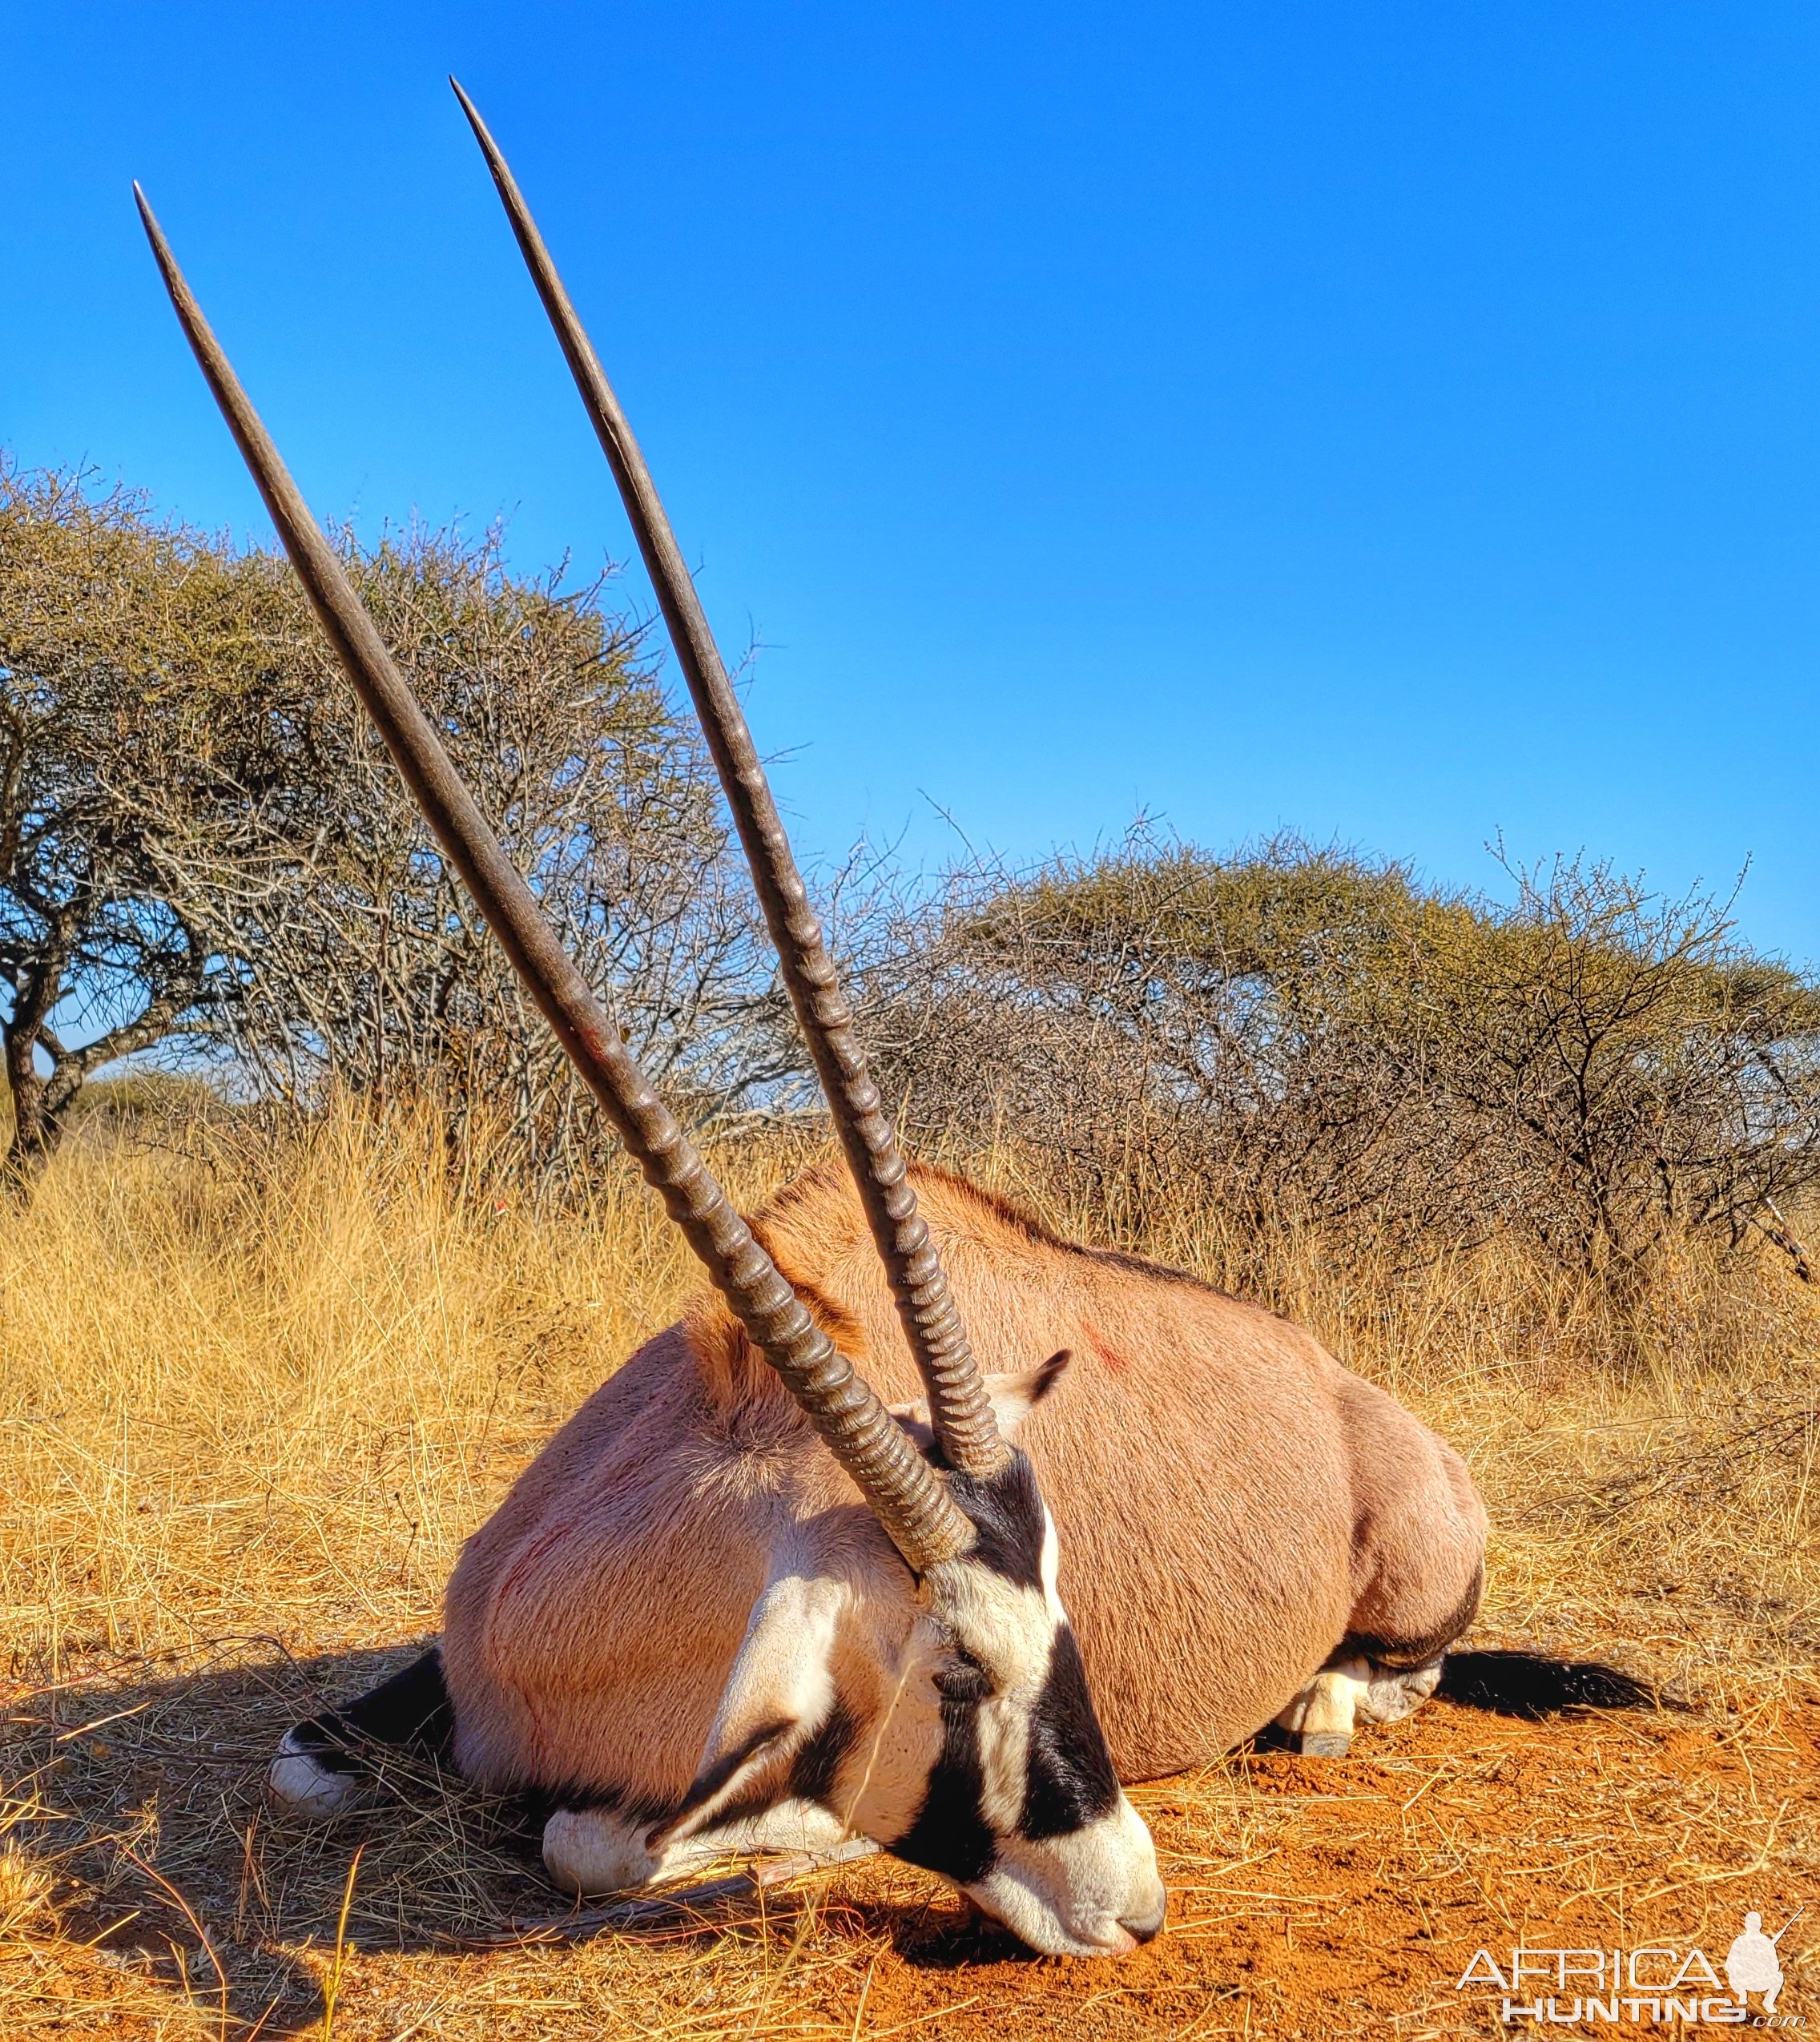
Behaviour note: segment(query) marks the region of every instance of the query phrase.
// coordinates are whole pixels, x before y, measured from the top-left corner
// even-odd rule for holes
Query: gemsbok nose
[[[1166,1915],[1166,1895],[1159,1884],[1158,1895],[1154,1907],[1142,1914],[1121,1917],[1119,1924],[1133,1939],[1134,1944],[1143,1944],[1153,1939],[1162,1931]]]

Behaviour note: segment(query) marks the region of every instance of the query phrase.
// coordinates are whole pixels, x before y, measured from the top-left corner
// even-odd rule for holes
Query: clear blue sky
[[[1215,847],[1285,825],[1410,858],[1436,878],[1490,885],[1492,833],[1525,860],[1584,846],[1672,888],[1755,864],[1741,905],[1748,934],[1801,961],[1820,961],[1820,12],[1793,5],[981,6],[99,4],[0,17],[8,134],[0,433],[28,461],[91,460],[200,522],[268,531],[163,299],[128,199],[141,177],[215,324],[318,511],[359,519],[507,516],[517,560],[630,551],[610,485],[444,76],[461,75],[513,162],[650,456],[729,654],[764,642],[751,711],[807,848],[832,852],[862,829],[936,860],[953,845],[936,804],[977,842],[1020,855],[1115,835],[1140,807]]]

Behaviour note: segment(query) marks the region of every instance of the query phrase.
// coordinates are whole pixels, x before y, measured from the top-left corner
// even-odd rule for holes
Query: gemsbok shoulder
[[[955,1177],[907,1166],[881,1106],[749,731],[642,457],[503,159],[457,87],[620,490],[730,804],[845,1162],[807,1172],[751,1222],[736,1213],[569,957],[449,762],[206,324],[142,194],[139,207],[179,318],[328,636],[447,856],[711,1280],[711,1293],[626,1362],[558,1432],[466,1546],[449,1586],[441,1644],[380,1689],[288,1732],[269,1774],[276,1798],[306,1813],[332,1810],[361,1793],[376,1747],[434,1746],[465,1775],[542,1806],[545,1863],[559,1885],[588,1894],[634,1889],[727,1854],[869,1840],[952,1881],[1037,1951],[1088,1955],[1125,1951],[1162,1927],[1166,1900],[1150,1836],[1120,1784],[1206,1762],[1274,1720],[1314,1754],[1343,1753],[1356,1724],[1396,1719],[1430,1694],[1480,1597],[1485,1516],[1464,1464],[1439,1438],[1295,1326],[1170,1269],[1075,1246]]]

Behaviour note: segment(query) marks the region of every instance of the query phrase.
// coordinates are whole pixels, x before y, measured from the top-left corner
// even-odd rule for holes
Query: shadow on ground
[[[345,1939],[352,1947],[443,1947],[442,1938],[551,1903],[514,1807],[481,1797],[423,1762],[395,1762],[375,1802],[325,1824],[276,1818],[263,1798],[264,1776],[277,1740],[290,1723],[361,1692],[409,1660],[418,1646],[292,1659],[264,1640],[218,1642],[199,1663],[132,1667],[18,1697],[0,1717],[0,1778],[17,1810],[14,1841],[58,1875],[57,1903],[65,1935],[93,1943],[99,1962],[143,1972],[213,2001],[223,1972],[231,2013],[276,2032],[320,2014],[322,1982],[356,1852],[360,1855]]]
[[[1522,1650],[1478,1650],[1448,1654],[1437,1693],[1463,1706],[1533,1721],[1580,1710],[1629,1710],[1673,1706],[1655,1687],[1601,1661],[1570,1661]]]
[[[424,1761],[394,1761],[372,1801],[326,1824],[276,1818],[262,1796],[264,1771],[284,1729],[328,1705],[344,1702],[410,1661],[421,1644],[292,1660],[268,1639],[219,1642],[189,1665],[136,1665],[18,1697],[0,1718],[0,1778],[26,1814],[15,1840],[57,1872],[64,1934],[95,1946],[97,1959],[205,2000],[224,1988],[230,2014],[280,2036],[317,2021],[352,1871],[345,1941],[352,1949],[443,1953],[513,1922],[559,1915],[562,1905],[539,1876],[535,1837],[517,1804],[480,1796]],[[1439,1692],[1465,1707],[1524,1718],[1654,1706],[1653,1690],[1609,1666],[1488,1650],[1451,1657]],[[941,1892],[918,1906],[858,1902],[864,1931],[888,1939],[906,1964],[930,1972],[1025,1962],[1024,1947],[952,1893]],[[704,1934],[775,1931],[795,1905],[781,1892],[771,1901],[768,1929],[736,1900],[694,1918]],[[1271,1750],[1281,1739],[1266,1730],[1251,1748]]]

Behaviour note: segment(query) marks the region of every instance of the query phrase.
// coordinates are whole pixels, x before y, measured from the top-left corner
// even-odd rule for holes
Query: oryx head
[[[1033,1947],[1050,1954],[1102,1955],[1126,1950],[1162,1927],[1165,1899],[1148,1831],[1121,1791],[1092,1702],[1077,1643],[1057,1590],[1057,1536],[1027,1456],[1008,1445],[993,1472],[944,1472],[940,1485],[964,1528],[959,1551],[910,1565],[856,1512],[820,1512],[798,1523],[778,1542],[689,1794],[646,1838],[651,1850],[795,1797],[813,1800],[852,1831],[952,1881]],[[992,1377],[990,1411],[1006,1435],[1057,1379],[1069,1357],[1061,1353],[1023,1378]],[[908,1428],[940,1458],[928,1427],[903,1413]]]
[[[457,775],[300,496],[184,282],[141,193],[139,209],[180,320],[328,638],[437,836],[552,1026],[747,1332],[858,1488],[865,1511],[819,1512],[780,1545],[728,1682],[693,1787],[653,1831],[654,1843],[797,1794],[824,1802],[860,1833],[950,1879],[1038,1950],[1075,1955],[1123,1951],[1161,1925],[1163,1898],[1148,1831],[1120,1791],[1057,1585],[1056,1536],[1028,1460],[1008,1440],[1011,1421],[1053,1382],[1062,1357],[993,1396],[968,1347],[741,711],[643,459],[506,167],[465,95],[461,95],[618,485],[747,855],[783,969],[928,1393],[925,1415],[890,1413],[805,1309],[636,1065],[615,1022],[577,969]]]

